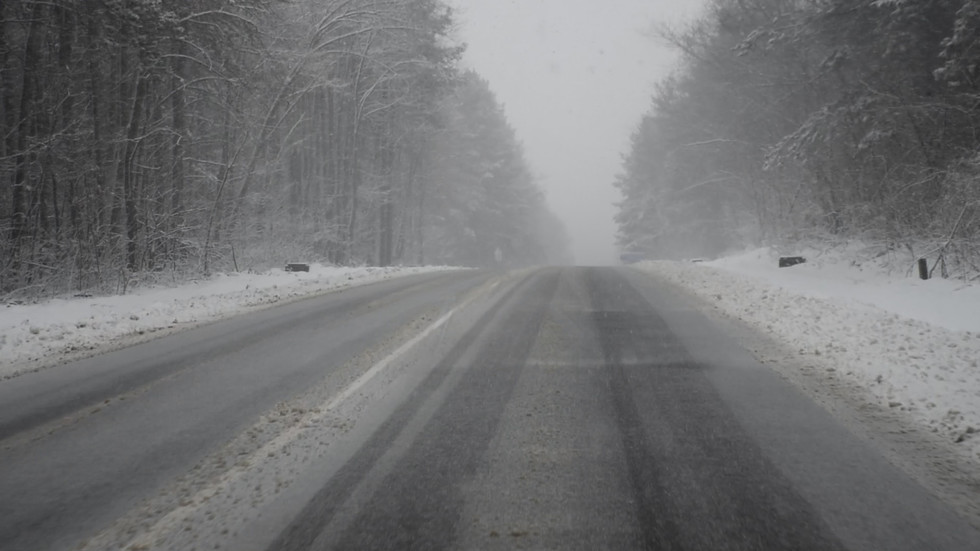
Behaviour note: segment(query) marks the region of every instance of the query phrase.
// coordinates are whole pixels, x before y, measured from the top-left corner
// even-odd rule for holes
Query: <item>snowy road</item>
[[[980,534],[779,376],[736,345],[720,328],[648,275],[628,269],[555,268],[503,275],[474,272],[422,275],[349,290],[221,322],[72,365],[17,377],[0,384],[0,545],[2,549],[474,549],[979,549]]]
[[[339,387],[357,366],[344,365],[412,323],[452,305],[462,293],[487,277],[470,271],[408,277],[353,289],[232,319],[62,367],[25,375],[0,383],[0,550],[74,549],[74,541],[136,507],[145,497],[166,489],[171,480],[214,459],[209,456],[227,439],[251,426],[256,418],[325,378]]]

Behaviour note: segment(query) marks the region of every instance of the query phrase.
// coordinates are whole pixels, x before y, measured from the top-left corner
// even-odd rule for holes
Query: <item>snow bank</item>
[[[870,399],[886,407],[900,409],[917,421],[963,447],[968,456],[980,461],[980,292],[980,286],[944,280],[921,281],[902,272],[892,272],[867,264],[860,266],[844,251],[826,253],[807,251],[808,263],[788,268],[778,269],[776,251],[762,249],[705,263],[645,262],[640,267],[683,287],[712,302],[719,310],[792,345],[806,362],[867,390]]]
[[[230,316],[252,308],[350,286],[370,283],[394,277],[447,269],[438,267],[418,268],[343,268],[312,264],[309,272],[287,272],[277,269],[261,273],[238,273],[218,274],[208,279],[171,288],[157,287],[136,289],[128,295],[98,297],[55,299],[40,304],[0,306],[0,380],[25,371],[49,365],[88,350],[102,349],[106,344],[130,337],[139,337],[185,325],[211,321]]]

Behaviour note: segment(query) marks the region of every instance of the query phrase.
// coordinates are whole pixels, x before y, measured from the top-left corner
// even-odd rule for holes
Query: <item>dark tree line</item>
[[[488,264],[486,247],[513,247],[513,261],[544,262],[561,232],[557,224],[533,225],[527,220],[549,216],[525,168],[481,179],[445,180],[446,174],[476,170],[466,162],[524,163],[512,133],[482,133],[463,99],[478,80],[456,68],[462,49],[449,38],[453,14],[438,0],[86,0],[4,0],[0,12],[0,292],[60,292],[72,289],[118,290],[153,273],[176,277],[227,269],[265,268],[292,259],[316,259],[338,264],[391,264],[437,261]],[[441,203],[468,194],[479,198],[468,207],[480,212],[450,231]],[[467,139],[474,157],[463,159],[448,151]],[[472,252],[458,240],[476,235]],[[481,217],[492,211],[500,215],[486,223]]]
[[[810,239],[861,239],[946,261],[976,272],[980,255],[980,155],[980,1],[965,0],[713,0],[703,18],[683,31],[662,33],[682,54],[682,67],[656,89],[651,108],[635,131],[631,151],[616,182],[624,197],[618,212],[621,246],[663,256],[712,255],[737,245]]]
[[[423,239],[426,261],[476,266],[497,265],[496,254],[500,250],[501,263],[508,266],[545,262],[561,264],[570,262],[568,240],[561,223],[547,210],[544,196],[535,184],[533,176],[524,156],[522,147],[487,82],[471,71],[463,75],[453,95],[446,99],[445,111],[447,118],[444,130],[435,137],[438,156],[425,178],[432,185],[424,209],[430,220]]]

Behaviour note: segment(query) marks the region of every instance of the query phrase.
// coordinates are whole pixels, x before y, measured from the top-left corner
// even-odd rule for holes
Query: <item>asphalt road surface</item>
[[[978,550],[980,533],[726,336],[724,332],[650,276],[625,268],[548,268],[505,274],[472,271],[416,276],[342,291],[221,322],[79,362],[0,382],[0,549],[231,549],[235,550],[384,549],[609,549]]]

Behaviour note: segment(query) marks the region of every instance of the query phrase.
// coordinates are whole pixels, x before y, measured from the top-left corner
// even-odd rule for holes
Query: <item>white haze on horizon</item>
[[[458,40],[467,44],[464,62],[489,82],[522,143],[533,171],[546,192],[549,205],[566,225],[578,265],[604,265],[616,262],[614,204],[621,199],[612,184],[628,148],[633,130],[648,109],[655,84],[670,74],[676,63],[676,53],[649,32],[658,25],[680,26],[698,15],[702,0],[509,0],[449,0],[456,13]]]

